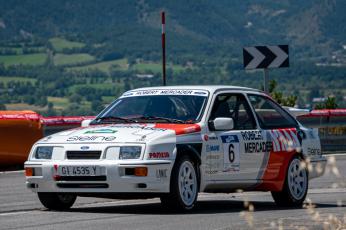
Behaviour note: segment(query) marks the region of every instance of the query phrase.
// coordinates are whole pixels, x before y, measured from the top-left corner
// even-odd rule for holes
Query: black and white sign
[[[288,45],[280,45],[276,46],[264,46],[244,47],[243,51],[244,69],[257,69],[272,68],[276,68],[289,67],[289,52]]]

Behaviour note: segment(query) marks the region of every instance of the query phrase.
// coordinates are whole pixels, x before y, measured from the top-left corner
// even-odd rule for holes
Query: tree
[[[5,104],[0,103],[0,110],[6,110],[6,108]]]
[[[83,99],[82,96],[76,93],[72,94],[69,98],[69,101],[72,103],[77,103],[79,104],[82,100]]]
[[[329,97],[322,103],[317,104],[315,107],[315,109],[336,109],[338,106],[336,102],[336,98],[334,97],[327,96]]]
[[[278,91],[275,90],[278,84],[276,80],[271,80],[269,83],[269,91],[273,99],[279,103],[280,104],[284,106],[294,107],[298,98],[296,95],[289,95],[286,97],[284,97],[282,92]]]

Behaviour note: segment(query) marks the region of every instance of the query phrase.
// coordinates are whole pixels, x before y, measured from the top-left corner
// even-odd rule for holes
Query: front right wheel
[[[178,158],[173,168],[171,176],[170,190],[169,194],[161,197],[161,202],[163,206],[177,210],[191,210],[194,206],[197,200],[199,186],[198,185],[197,167],[195,163],[187,156],[185,155],[179,158]]]
[[[302,159],[298,157],[294,157],[290,162],[287,170],[285,182],[284,186],[282,191],[278,192],[272,192],[272,196],[278,206],[288,206],[297,207],[302,206],[303,203],[307,194],[308,188],[308,172],[307,168]]]
[[[43,193],[39,192],[38,195],[38,197],[43,206],[51,210],[58,210],[56,211],[66,210],[70,208],[74,203],[77,197],[77,196],[73,194],[55,193]]]

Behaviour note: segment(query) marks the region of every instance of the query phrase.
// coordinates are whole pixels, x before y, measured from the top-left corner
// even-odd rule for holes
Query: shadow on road
[[[107,206],[80,208],[72,208],[69,212],[102,213],[132,214],[155,215],[164,215],[181,214],[176,212],[166,209],[159,203],[138,204],[122,205]],[[199,201],[196,206],[194,210],[187,212],[190,214],[204,214],[227,213],[234,213],[248,210],[244,206],[244,201],[218,201],[209,200],[207,201]],[[256,212],[261,211],[286,210],[299,209],[301,208],[294,208],[280,207],[276,206],[274,202],[251,202],[254,206]],[[329,208],[346,207],[346,205],[340,206],[333,204],[321,204],[317,203],[315,208]]]

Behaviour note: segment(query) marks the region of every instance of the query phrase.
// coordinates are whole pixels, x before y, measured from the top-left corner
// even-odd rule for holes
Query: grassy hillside
[[[275,1],[269,0],[258,1],[246,0],[194,0],[190,1],[180,0],[171,1],[145,0],[134,1],[122,0],[85,1],[79,0],[40,1],[24,0],[0,1],[0,92],[0,106],[6,104],[8,108],[28,106],[50,114],[94,114],[124,91],[137,87],[161,85],[161,33],[160,12],[165,9],[166,15],[167,58],[167,80],[169,85],[192,84],[228,84],[259,88],[262,84],[262,71],[245,72],[242,63],[242,50],[243,46],[286,44],[290,46],[290,67],[286,69],[271,69],[269,76],[279,82],[278,89],[286,95],[294,94],[299,97],[298,106],[312,108],[312,98],[319,97],[335,96],[340,106],[346,106],[345,94],[346,52],[345,44],[346,24],[346,1],[310,0],[297,2],[290,0]],[[152,78],[138,78],[138,74],[152,74]]]
[[[5,67],[7,67],[13,65],[43,65],[46,60],[47,57],[45,53],[34,53],[36,54],[14,55],[1,55],[0,58],[0,63],[3,63]]]
[[[58,54],[54,55],[54,64],[58,66],[61,65],[67,65],[72,66],[78,64],[86,63],[94,60],[96,59],[92,56],[88,54],[85,54],[81,53],[79,54]]]

